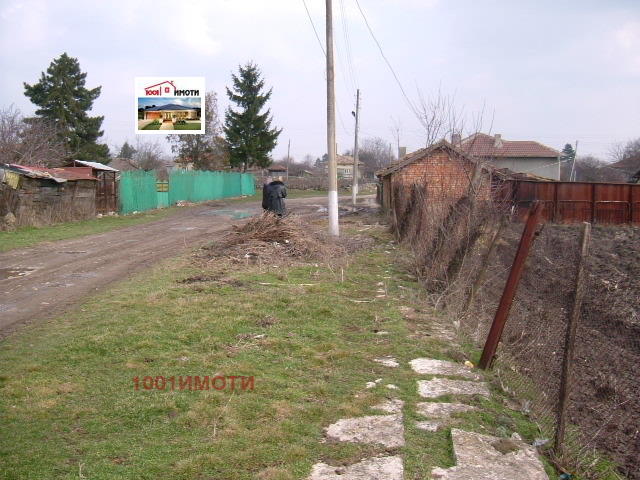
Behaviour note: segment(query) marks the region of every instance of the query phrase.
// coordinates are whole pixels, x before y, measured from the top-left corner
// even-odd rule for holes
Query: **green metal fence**
[[[120,213],[127,214],[135,211],[139,212],[157,208],[156,175],[154,171],[128,171],[121,173],[119,183]]]
[[[122,172],[120,179],[120,213],[130,213],[134,211],[141,211],[173,205],[179,201],[200,202],[209,200],[255,194],[255,182],[253,174],[234,172],[186,171],[172,172],[169,177],[168,191],[158,191],[155,172]]]

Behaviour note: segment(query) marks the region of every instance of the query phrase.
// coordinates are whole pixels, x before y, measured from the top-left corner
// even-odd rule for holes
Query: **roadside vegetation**
[[[349,464],[387,449],[370,445],[321,443],[324,427],[342,418],[370,414],[369,408],[390,395],[388,388],[365,389],[365,384],[378,378],[398,386],[397,395],[406,401],[406,412],[415,412],[417,378],[406,362],[417,357],[476,361],[479,353],[423,333],[430,322],[443,320],[425,305],[416,279],[397,267],[397,259],[405,256],[376,215],[356,215],[343,218],[344,240],[336,245],[315,231],[315,222],[307,219],[276,229],[259,224],[241,227],[225,241],[162,264],[104,292],[74,312],[23,331],[3,341],[0,357],[0,420],[3,425],[0,447],[5,478],[48,479],[52,478],[171,479],[286,480],[307,478],[313,463]],[[406,446],[396,450],[404,456],[406,478],[428,478],[432,467],[453,465],[449,430],[426,432],[415,428],[416,415],[405,414]],[[496,388],[493,399],[472,398],[479,410],[458,415],[457,427],[507,437],[516,430],[530,443],[540,432],[521,414],[505,408]],[[143,389],[143,378],[194,376],[253,376],[254,389],[187,390]],[[396,357],[402,366],[392,369],[372,361],[387,354]],[[407,319],[406,309],[419,313]]]
[[[0,232],[0,251],[5,251],[17,248],[23,248],[33,246],[40,243],[74,238],[101,233],[121,228],[148,223],[170,216],[179,211],[179,207],[159,209],[133,215],[115,216],[107,216],[43,227],[28,226],[18,227],[14,232]]]

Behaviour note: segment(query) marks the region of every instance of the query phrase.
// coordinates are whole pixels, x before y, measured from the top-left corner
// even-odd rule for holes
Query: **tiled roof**
[[[477,133],[462,140],[458,147],[476,157],[491,157],[496,158],[500,157],[517,158],[556,158],[561,154],[556,150],[534,141],[518,141],[500,140],[497,147],[495,137],[481,133]]]
[[[144,109],[144,111],[167,111],[188,110],[196,110],[196,108],[188,107],[182,105],[174,104],[166,104],[166,105]]]
[[[443,139],[429,147],[421,149],[406,155],[400,159],[375,172],[375,176],[382,177],[401,169],[410,164],[422,159],[433,152],[438,149],[446,149],[461,157],[466,159],[474,163],[477,161],[473,156],[455,146]],[[487,169],[487,165],[482,167]]]
[[[638,169],[637,161],[632,158],[626,158],[610,164],[609,166],[612,168],[616,168],[624,171],[628,173],[632,173]]]
[[[267,170],[270,171],[274,172],[279,171],[286,171],[287,169],[286,167],[276,164],[272,164],[271,166],[267,167]]]
[[[352,156],[348,156],[338,155],[336,157],[336,161],[337,165],[345,165],[352,166],[354,162],[354,160]],[[359,166],[364,165],[364,164],[365,163],[360,160],[359,159],[358,164]]]

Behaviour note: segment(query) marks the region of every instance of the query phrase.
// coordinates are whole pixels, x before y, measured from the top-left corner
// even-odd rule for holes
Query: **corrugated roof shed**
[[[33,178],[49,179],[61,183],[68,181],[85,180],[97,181],[97,179],[89,174],[81,172],[68,170],[63,168],[49,168],[32,166],[28,166],[13,164],[9,164],[8,166],[10,170],[22,175]]]
[[[86,161],[78,160],[74,160],[74,164],[79,164],[81,165],[90,167],[96,170],[109,171],[111,171],[118,172],[119,170],[98,162]]]

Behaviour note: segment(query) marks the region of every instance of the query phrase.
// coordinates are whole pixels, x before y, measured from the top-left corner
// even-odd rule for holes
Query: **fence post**
[[[554,447],[558,456],[562,454],[566,427],[566,417],[571,384],[570,376],[572,369],[574,349],[577,325],[586,285],[587,264],[588,260],[591,231],[591,224],[585,222],[583,228],[580,240],[581,248],[580,256],[578,262],[574,294],[574,299],[566,330],[565,339],[565,344],[559,391],[558,414],[558,421],[554,443]]]
[[[506,229],[509,220],[507,216],[503,216],[490,242],[489,248],[483,259],[479,270],[465,303],[463,310],[465,313],[470,308],[477,293],[484,281],[485,275],[497,247],[499,241]]]
[[[508,315],[514,299],[524,266],[535,236],[535,228],[538,223],[543,207],[542,202],[535,202],[530,210],[512,266],[490,330],[485,344],[479,364],[479,368],[486,369],[491,367]]]

